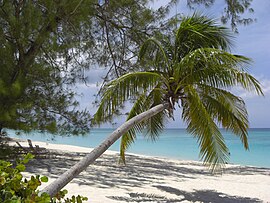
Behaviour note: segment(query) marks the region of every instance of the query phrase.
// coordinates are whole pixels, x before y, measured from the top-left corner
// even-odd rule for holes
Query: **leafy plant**
[[[59,192],[56,196],[52,198],[46,193],[40,194],[38,187],[44,182],[48,182],[48,177],[39,175],[33,176],[28,180],[24,178],[21,172],[25,171],[25,166],[30,160],[34,158],[33,154],[28,153],[23,159],[18,160],[15,166],[11,163],[6,161],[0,160],[0,202],[5,203],[45,203],[49,202],[54,203],[59,203],[63,202],[68,203],[80,203],[87,200],[87,198],[79,195],[77,196],[73,196],[70,198],[65,198],[65,196],[68,192],[67,190],[63,190]]]

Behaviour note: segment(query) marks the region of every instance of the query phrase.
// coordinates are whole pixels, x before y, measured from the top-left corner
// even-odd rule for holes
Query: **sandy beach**
[[[212,175],[200,162],[192,161],[184,161],[131,154],[126,156],[127,163],[126,167],[117,163],[119,157],[117,152],[108,151],[92,165],[91,165],[69,184],[64,188],[69,191],[69,195],[75,195],[79,194],[88,197],[88,202],[104,203],[129,202],[232,202],[270,202],[270,168],[261,168],[249,166],[227,165],[222,175]],[[54,144],[50,144],[43,142],[33,142],[33,144],[50,150],[50,158],[33,160],[29,163],[25,176],[29,177],[32,174],[40,174],[48,176],[51,182],[78,161],[83,156],[92,149],[88,148],[66,145]],[[28,146],[28,143],[20,141],[22,146]]]

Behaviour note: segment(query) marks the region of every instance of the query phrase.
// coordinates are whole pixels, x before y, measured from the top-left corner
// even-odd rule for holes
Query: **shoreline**
[[[69,144],[64,144],[48,142],[31,140],[34,143],[49,150],[56,150],[70,152],[75,152],[73,151],[84,153],[88,153],[90,152],[95,148],[91,147],[86,147]],[[128,152],[126,154],[128,155],[132,155],[141,157],[158,159],[167,160],[189,162],[199,163],[202,164],[202,161],[187,159],[175,158],[163,156],[148,155],[136,153]],[[227,162],[226,166],[232,166],[239,167],[241,166],[258,168],[265,169],[269,169],[270,171],[270,167],[262,166],[258,166],[246,164],[228,163]],[[15,141],[19,141],[24,147],[30,147],[25,139],[11,137],[11,139]],[[104,154],[119,155],[119,151],[113,150],[106,150]],[[16,143],[11,141],[11,143],[12,143],[16,145]],[[63,148],[61,149],[58,148]]]
[[[159,138],[154,142],[150,141],[140,134],[135,144],[128,149],[127,153],[132,153],[151,156],[180,160],[188,160],[201,161],[199,154],[199,149],[197,141],[182,129],[166,129],[161,133]],[[232,164],[253,166],[258,167],[265,167],[270,168],[270,159],[266,158],[268,154],[264,153],[270,150],[270,130],[265,131],[263,130],[258,129],[249,131],[249,137],[250,141],[249,150],[245,150],[240,140],[235,136],[228,132],[222,132],[225,139],[231,155],[229,158],[228,163]],[[112,129],[93,129],[90,133],[85,136],[54,136],[48,133],[41,133],[33,131],[28,134],[17,135],[15,131],[8,131],[9,137],[12,137],[22,139],[30,139],[33,141],[37,141],[61,144],[73,145],[85,147],[96,147],[111,133]],[[119,148],[120,142],[118,141],[108,149],[119,152]]]
[[[236,165],[227,164],[222,175],[212,175],[199,161],[179,160],[133,154],[127,153],[127,166],[118,165],[119,152],[107,151],[98,159],[70,183],[64,188],[69,191],[69,195],[79,195],[87,196],[90,202],[168,202],[235,202],[239,201],[244,202],[270,202],[270,169],[266,168]],[[91,148],[79,147],[75,146],[32,141],[34,145],[39,145],[39,147],[44,147],[56,155],[49,158],[33,160],[27,167],[27,172],[23,174],[28,178],[33,174],[37,174],[44,175],[49,177],[50,182],[54,180],[61,174],[77,162],[79,159],[92,150]],[[28,146],[27,140],[24,142],[20,141],[21,146]]]

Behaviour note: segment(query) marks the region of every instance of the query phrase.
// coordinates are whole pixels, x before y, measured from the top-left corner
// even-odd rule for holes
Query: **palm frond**
[[[160,75],[156,73],[152,72],[136,72],[134,73],[129,73],[122,76],[112,81],[105,86],[101,92],[102,97],[100,104],[96,113],[93,120],[96,124],[100,124],[102,122],[109,120],[112,116],[123,104],[126,101],[132,97],[137,97],[145,91],[153,89],[162,79]]]
[[[195,89],[191,86],[186,86],[185,90],[188,94],[187,98],[184,101],[182,116],[183,120],[187,123],[187,128],[188,132],[194,135],[197,139],[199,144],[200,150],[200,155],[203,160],[210,168],[213,171],[223,166],[227,162],[229,154],[228,148],[227,148],[223,137],[217,126],[212,119],[210,114],[207,112],[207,108],[204,105]]]
[[[215,48],[225,50],[229,50],[232,44],[232,39],[233,37],[229,29],[221,26],[217,26],[217,21],[202,15],[196,13],[192,16],[183,18],[179,27],[176,33],[176,45],[179,58],[186,55],[187,53],[196,49],[204,47]]]
[[[131,129],[126,133],[122,136],[120,146],[120,161],[124,163],[125,165],[125,153],[126,151],[133,142],[134,144],[134,142],[136,138],[136,133],[141,133],[144,127],[143,121],[134,125],[132,129]],[[133,106],[129,113],[129,114],[126,120],[128,120],[141,113],[146,109],[149,108],[149,105],[150,104],[146,103],[146,95],[144,94],[142,94],[136,101]]]
[[[139,59],[142,64],[145,64],[144,61],[147,61],[146,65],[147,64],[151,66],[149,67],[155,67],[155,70],[158,71],[167,71],[167,73],[170,66],[170,64],[168,58],[168,49],[167,52],[165,48],[157,39],[153,38],[150,38],[144,42],[140,50],[139,55]]]
[[[261,89],[258,81],[251,75],[246,72],[245,71],[251,60],[246,57],[238,55],[234,55],[224,51],[211,48],[199,48],[185,56],[175,70],[177,77],[181,79],[179,83],[179,87],[184,84],[190,84],[194,83],[201,84],[208,84],[214,87],[226,87],[224,88],[240,85],[245,89],[249,91],[254,91],[261,96],[263,93]]]
[[[230,130],[236,135],[239,136],[245,148],[248,149],[248,134],[247,130],[249,125],[248,118],[248,114],[245,106],[245,102],[241,98],[236,96],[229,92],[224,90],[205,85],[201,85],[197,88],[200,88],[200,97],[209,114],[211,115],[213,120],[217,120],[217,122],[221,124],[225,129]]]
[[[147,122],[146,128],[146,132],[145,137],[149,138],[153,141],[154,141],[158,138],[160,134],[164,129],[167,120],[167,116],[166,112],[159,112],[161,113],[157,114],[144,122]]]
[[[154,141],[160,134],[163,130],[165,126],[165,124],[167,120],[167,115],[165,111],[164,111],[157,114],[156,115],[145,121],[146,134],[145,136],[150,138],[150,139]],[[159,90],[160,86],[157,86],[149,95],[147,99],[151,101],[152,105],[153,106],[163,103],[163,91]]]
[[[125,152],[129,147],[135,141],[137,132],[138,133],[142,133],[145,128],[146,130],[147,135],[150,135],[150,138],[156,138],[163,129],[164,125],[165,116],[162,112],[158,114],[147,120],[140,123],[134,124],[134,127],[125,134],[123,135],[121,139],[120,150],[120,159],[124,164],[125,162]],[[126,120],[128,120],[148,109],[159,104],[163,103],[163,97],[162,90],[158,84],[148,95],[144,94],[143,94],[137,99],[129,113],[129,114]]]

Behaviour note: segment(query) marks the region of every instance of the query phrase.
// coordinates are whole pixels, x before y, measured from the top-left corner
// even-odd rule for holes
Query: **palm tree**
[[[175,32],[173,36],[160,35],[156,38],[149,39],[143,44],[139,56],[142,68],[126,74],[110,82],[103,88],[101,102],[93,120],[98,124],[111,119],[123,107],[125,102],[129,100],[133,100],[133,106],[130,111],[126,122],[116,130],[99,146],[57,180],[42,191],[53,195],[58,191],[104,152],[118,139],[122,136],[120,153],[123,162],[126,149],[136,138],[136,133],[145,130],[152,139],[156,138],[163,129],[165,121],[169,118],[173,118],[173,113],[177,104],[182,110],[181,118],[187,125],[187,129],[198,141],[201,159],[213,170],[222,167],[228,159],[229,152],[218,126],[232,131],[235,135],[240,137],[245,149],[248,149],[247,131],[248,127],[248,116],[244,101],[239,97],[228,91],[232,87],[239,85],[248,91],[253,91],[260,95],[263,94],[258,81],[246,71],[251,59],[238,55],[230,54],[231,38],[230,32],[225,28],[217,25],[215,21],[204,16],[194,14],[193,16],[182,19],[180,26]]]

